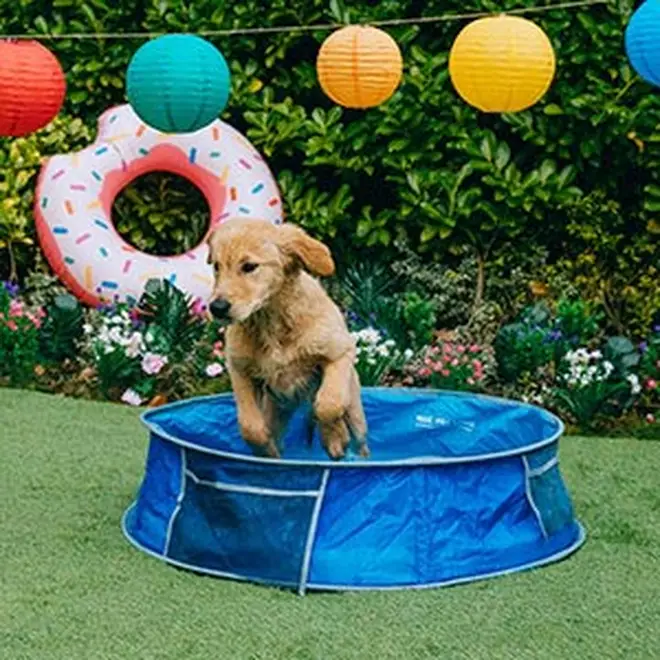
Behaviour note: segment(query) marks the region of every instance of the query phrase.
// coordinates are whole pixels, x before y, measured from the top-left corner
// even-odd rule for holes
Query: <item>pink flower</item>
[[[472,386],[475,385],[475,380],[472,378],[467,378],[466,383],[467,381],[467,384]]]
[[[652,391],[656,389],[657,387],[657,383],[658,382],[653,379],[648,379],[645,384],[647,389]]]
[[[38,319],[42,319],[46,318],[47,314],[45,310],[41,307],[39,307],[36,312],[36,315]]]
[[[206,310],[206,306],[201,298],[196,298],[191,308],[191,313],[196,316],[202,316]]]
[[[466,347],[463,345],[459,345],[456,347],[456,351],[460,354],[464,354],[466,351]]]
[[[12,299],[9,306],[9,315],[18,318],[22,317],[24,314],[24,307],[22,302],[16,299]]]
[[[656,422],[654,415],[650,413],[648,413],[645,418],[647,422],[647,423],[652,424]]]
[[[451,344],[447,343],[446,343],[444,344],[443,345],[443,352],[447,354],[451,354],[453,352],[453,348]]]
[[[474,359],[472,363],[475,369],[478,370],[482,370],[483,368],[483,363],[482,361],[478,359]]]
[[[208,377],[212,378],[216,377],[220,375],[224,372],[224,367],[219,363],[211,363],[206,367],[205,372]]]
[[[437,373],[438,372],[442,371],[444,368],[444,364],[441,360],[433,365],[433,371]]]
[[[159,373],[168,362],[168,357],[152,353],[146,353],[142,360],[142,368],[143,372],[149,375],[154,375]]]
[[[451,360],[451,365],[455,367],[459,365],[459,360],[456,358],[455,358]]]
[[[433,355],[437,355],[439,351],[439,349],[437,346],[433,346],[430,350],[430,353]]]
[[[431,371],[428,367],[424,367],[418,370],[418,376],[425,378],[431,375]]]
[[[444,377],[448,377],[450,376],[450,372],[448,369],[444,369],[441,371],[441,375]]]
[[[122,394],[121,401],[129,405],[136,406],[141,406],[142,400],[138,393],[133,390],[129,388]]]
[[[469,351],[471,353],[477,353],[480,351],[480,347],[478,345],[474,344],[470,346]]]
[[[433,361],[428,357],[424,359],[424,365],[428,367],[430,367],[433,365]]]
[[[10,330],[14,332],[18,330],[18,327],[15,321],[11,320],[7,322],[7,326],[9,329]]]
[[[28,320],[33,324],[35,328],[39,329],[41,326],[41,319],[36,316],[28,312],[27,315]]]

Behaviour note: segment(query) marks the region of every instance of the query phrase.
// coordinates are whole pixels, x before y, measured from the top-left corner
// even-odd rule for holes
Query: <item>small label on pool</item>
[[[415,419],[415,426],[418,428],[430,429],[437,428],[454,426],[463,431],[470,432],[474,431],[476,426],[474,422],[470,421],[450,420],[446,418],[427,415],[417,415]]]

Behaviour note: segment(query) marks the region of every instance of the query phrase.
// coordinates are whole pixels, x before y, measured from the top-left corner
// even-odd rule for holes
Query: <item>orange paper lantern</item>
[[[542,29],[529,20],[515,16],[494,16],[475,20],[463,28],[453,44],[449,58],[449,71],[452,83],[460,96],[469,104],[485,112],[517,112],[527,109],[539,101],[549,88],[555,73],[555,55],[549,39]]]
[[[46,48],[36,41],[6,41],[0,41],[0,135],[13,137],[25,135],[41,128],[50,122],[59,112],[64,101],[66,90],[66,84],[64,74],[57,58]]]
[[[325,40],[320,49],[317,60],[317,71],[320,85],[326,95],[336,103],[348,108],[363,109],[377,106],[388,100],[393,94],[401,81],[403,65],[402,58],[398,45],[390,35],[377,28],[362,26],[347,26],[336,31]]]

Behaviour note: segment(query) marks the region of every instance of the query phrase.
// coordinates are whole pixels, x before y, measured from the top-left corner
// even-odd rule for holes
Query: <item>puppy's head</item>
[[[261,309],[280,291],[289,278],[297,277],[302,267],[315,276],[328,276],[334,273],[334,264],[329,249],[322,243],[310,237],[300,228],[287,224],[277,226],[267,221],[251,219],[231,219],[220,225],[209,237],[209,263],[213,264],[215,272],[215,285],[209,309],[216,318],[240,322],[247,320],[252,314]]]

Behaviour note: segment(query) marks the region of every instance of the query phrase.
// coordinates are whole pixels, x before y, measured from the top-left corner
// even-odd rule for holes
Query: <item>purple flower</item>
[[[653,332],[658,333],[660,333],[660,324],[657,324],[653,326]]]
[[[7,281],[3,282],[3,286],[6,291],[10,297],[14,298],[14,297],[18,296],[20,290],[19,285],[11,282]]]
[[[557,341],[561,339],[563,335],[561,330],[559,329],[554,329],[556,330],[551,330],[546,336],[547,340],[552,342]]]
[[[641,341],[638,347],[640,352],[643,353],[645,353],[646,352],[648,348],[648,343],[645,341]]]

